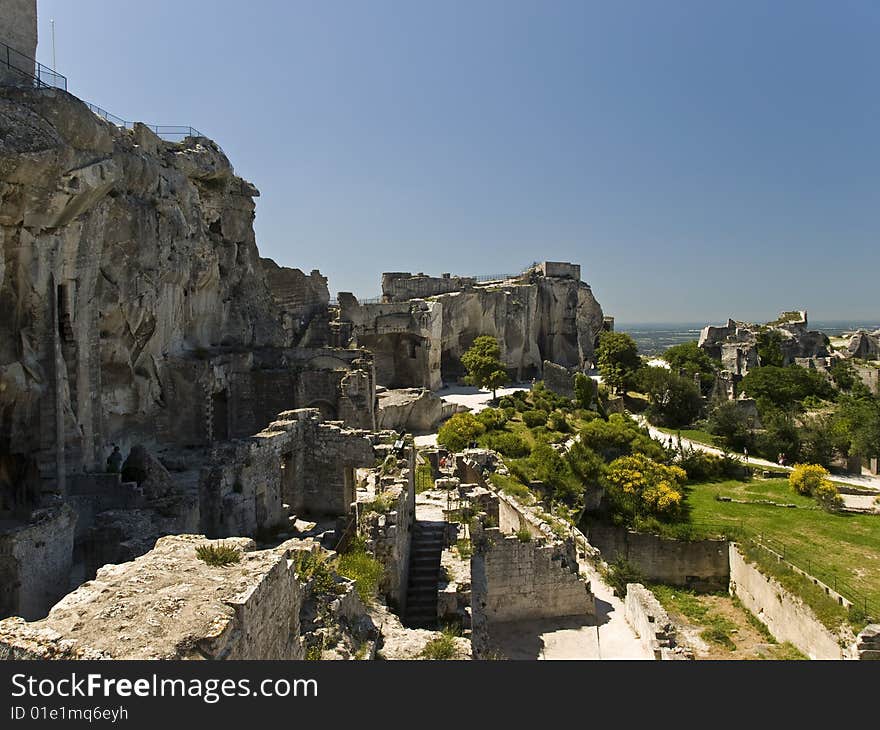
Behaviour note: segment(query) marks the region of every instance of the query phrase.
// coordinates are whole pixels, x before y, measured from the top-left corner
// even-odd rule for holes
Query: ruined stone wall
[[[778,581],[765,575],[745,559],[735,544],[731,543],[729,549],[730,579],[730,592],[739,598],[743,605],[762,622],[779,642],[790,642],[803,653],[813,659],[841,659],[850,657],[850,652],[841,646],[840,637],[836,636],[821,623],[810,608],[800,599],[788,592]]]
[[[472,533],[473,554],[471,561],[472,587],[472,613],[476,627],[480,625],[487,626],[490,633],[493,623],[575,615],[582,616],[594,613],[593,597],[590,592],[589,583],[579,578],[577,564],[562,544],[543,544],[535,539],[524,542],[514,535],[506,535],[498,528],[479,528]]]
[[[124,659],[256,659],[296,660],[305,658],[299,624],[303,597],[302,587],[293,570],[292,557],[297,550],[312,550],[312,544],[293,540],[271,550],[255,551],[253,541],[238,537],[224,541],[242,550],[241,562],[223,567],[211,567],[196,557],[196,546],[208,543],[202,535],[180,535],[160,539],[149,553],[129,563],[103,566],[94,581],[85,584],[56,604],[46,619],[29,624],[19,619],[0,620],[0,653],[13,658],[68,659],[91,658]]]
[[[454,291],[458,291],[474,285],[477,281],[473,278],[446,275],[439,277],[433,277],[422,274],[414,275],[408,272],[387,272],[382,274],[382,295],[387,301],[400,302],[437,295]]]
[[[337,516],[347,514],[354,499],[354,468],[374,466],[375,458],[372,445],[364,433],[321,422],[320,413],[312,408],[281,412],[266,429],[250,438],[222,445],[215,450],[211,464],[203,468],[199,483],[201,529],[210,536],[254,535],[261,530],[271,530],[285,525],[289,514]]]
[[[380,581],[379,590],[388,604],[402,616],[405,612],[411,548],[411,537],[415,516],[414,461],[413,468],[407,474],[402,481],[384,490],[384,498],[392,500],[391,510],[383,513],[371,513],[364,516],[361,521],[360,530],[368,541],[376,558],[383,566],[383,575]],[[410,461],[415,456],[410,449]]]
[[[0,13],[0,41],[19,53],[11,55],[9,64],[14,68],[10,70],[6,63],[6,53],[4,48],[3,58],[4,62],[0,64],[0,83],[20,83],[27,80],[21,74],[34,75],[34,61],[36,57],[37,39],[37,13],[36,0],[4,0]]]
[[[676,646],[675,626],[653,593],[642,584],[627,584],[625,603],[625,618],[640,639],[643,646],[658,660],[681,659],[693,659],[693,653]]]
[[[593,525],[587,535],[590,544],[599,549],[604,560],[612,562],[619,558],[624,559],[636,567],[646,580],[684,587],[699,591],[710,591],[727,590],[730,573],[727,540],[717,540],[681,541],[611,526]]]
[[[44,617],[54,603],[67,592],[70,578],[76,520],[76,513],[66,505],[39,510],[28,523],[0,532],[0,617],[14,615],[30,620]]]

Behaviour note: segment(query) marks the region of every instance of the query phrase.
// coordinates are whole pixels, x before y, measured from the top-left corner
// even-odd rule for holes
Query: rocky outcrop
[[[180,535],[160,539],[149,553],[129,563],[103,566],[94,581],[85,584],[56,604],[45,620],[28,624],[18,617],[0,621],[0,651],[11,658],[43,659],[64,658],[154,659],[304,659],[304,650],[300,635],[299,615],[302,602],[302,583],[296,577],[291,556],[300,550],[313,550],[311,543],[293,540],[274,549],[257,551],[252,540],[234,537],[222,543],[239,551],[240,562],[224,566],[211,566],[198,558],[195,548],[210,544],[202,535]]]
[[[501,345],[501,357],[511,375],[517,380],[541,376],[544,360],[569,368],[583,369],[592,365],[597,338],[605,325],[604,315],[589,286],[580,280],[580,266],[546,262],[512,278],[480,283],[471,278],[414,276],[406,273],[383,274],[383,302],[360,304],[349,292],[340,294],[339,326],[348,325],[352,343],[371,349],[375,357],[377,383],[393,388],[422,387],[434,389],[465,374],[460,358],[481,334],[495,337]],[[423,292],[420,298],[405,298],[416,292]]]
[[[783,312],[778,319],[764,324],[745,323],[729,319],[726,325],[720,326],[709,325],[702,330],[699,340],[699,347],[721,364],[721,369],[736,377],[744,376],[750,370],[760,365],[758,350],[759,338],[770,336],[778,343],[783,365],[789,365],[800,359],[823,358],[829,356],[829,340],[822,332],[808,329],[807,313],[803,311]]]
[[[872,333],[870,333],[861,330],[852,335],[847,345],[846,352],[848,357],[865,360],[873,360],[880,359],[880,331]]]
[[[82,102],[62,91],[0,88],[0,232],[5,273],[0,290],[0,307],[9,314],[0,325],[0,367],[12,375],[11,386],[0,391],[0,410],[4,415],[0,439],[15,453],[52,448],[60,424],[70,466],[101,467],[103,447],[120,436],[140,433],[154,441],[157,412],[169,405],[168,359],[188,353],[203,353],[209,348],[254,348],[284,344],[284,333],[260,267],[252,225],[256,188],[237,176],[221,148],[206,138],[189,138],[178,144],[164,142],[141,124],[133,130],[120,129],[98,118]]]
[[[448,402],[424,388],[410,388],[412,389],[377,390],[377,428],[385,430],[405,431],[417,435],[435,432],[440,424],[456,413],[469,410],[467,407]]]

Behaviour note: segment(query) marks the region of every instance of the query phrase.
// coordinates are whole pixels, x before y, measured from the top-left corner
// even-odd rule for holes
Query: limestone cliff
[[[234,352],[288,344],[290,340],[269,290],[256,248],[253,228],[255,187],[236,175],[224,152],[209,139],[189,137],[179,143],[164,142],[142,124],[125,130],[103,121],[74,97],[60,90],[0,88],[0,308],[4,315],[0,324],[0,452],[33,453],[54,451],[56,433],[63,432],[69,468],[101,466],[107,443],[121,438],[151,442],[160,423],[157,413],[175,407],[169,392],[170,364],[184,356],[203,358],[217,349]]]

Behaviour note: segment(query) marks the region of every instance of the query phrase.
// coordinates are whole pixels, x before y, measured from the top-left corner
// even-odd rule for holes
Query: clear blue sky
[[[796,0],[589,2],[489,0],[404,1],[152,0],[148,3],[104,0],[39,0],[39,60],[51,65],[50,17],[56,20],[57,64],[72,92],[124,118],[164,124],[191,124],[221,143],[239,173],[259,186],[256,227],[259,250],[284,265],[323,271],[335,291],[377,294],[382,270],[505,274],[540,259],[576,261],[606,312],[623,321],[698,321],[769,318],[782,309],[808,308],[813,319],[877,318],[880,256],[880,2]]]

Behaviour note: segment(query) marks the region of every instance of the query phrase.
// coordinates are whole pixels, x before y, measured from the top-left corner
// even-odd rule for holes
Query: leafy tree
[[[696,339],[669,347],[662,355],[663,359],[669,363],[674,372],[683,371],[692,378],[699,374],[702,394],[709,394],[714,384],[717,366],[710,356],[698,346]]]
[[[737,406],[736,402],[725,400],[717,403],[710,413],[708,421],[708,431],[716,436],[723,446],[736,451],[741,451],[753,446],[754,439],[753,432],[754,424],[747,414]]]
[[[461,361],[469,374],[464,380],[471,385],[492,390],[494,401],[497,394],[497,390],[510,380],[500,357],[501,349],[497,340],[490,336],[481,336],[476,338],[470,349],[462,355]]]
[[[613,502],[624,509],[630,515],[648,515],[673,520],[681,514],[684,496],[682,488],[687,479],[686,471],[676,466],[667,466],[640,454],[630,456],[620,457],[609,464],[605,476],[605,481]]]
[[[630,335],[625,333],[611,332],[601,332],[597,353],[599,370],[605,381],[616,392],[623,390],[631,383],[635,374],[641,366],[637,345]]]
[[[880,398],[868,394],[860,397],[848,396],[842,398],[834,419],[833,427],[837,444],[842,452],[852,455],[857,454],[868,456],[880,455]]]
[[[639,371],[638,380],[640,389],[648,395],[650,403],[647,416],[653,422],[672,427],[682,427],[690,424],[698,417],[702,406],[701,392],[691,379],[680,376],[663,367],[647,367]]]
[[[505,431],[491,431],[479,437],[478,441],[482,447],[494,450],[507,457],[516,458],[527,457],[530,453],[530,446],[521,438],[517,434]]]
[[[805,420],[799,430],[800,446],[800,458],[807,462],[828,467],[833,459],[835,450],[835,443],[832,418],[826,415],[819,415]]]
[[[795,365],[787,367],[763,366],[749,371],[740,384],[742,391],[759,402],[759,409],[769,404],[777,408],[788,409],[800,406],[801,402],[810,395],[819,398],[831,398],[834,394],[830,383],[821,373]]]
[[[485,430],[484,426],[472,413],[460,413],[454,415],[439,427],[437,440],[439,444],[454,452],[461,451],[478,438]]]
[[[791,413],[778,409],[769,409],[762,416],[764,430],[758,436],[756,440],[757,450],[764,458],[775,461],[780,453],[785,455],[789,461],[796,459],[800,450],[800,435]]]
[[[570,469],[567,462],[555,448],[545,441],[541,440],[533,448],[529,461],[536,478],[545,484],[554,499],[572,505],[576,504],[583,491]]]
[[[843,360],[838,360],[829,368],[829,372],[835,385],[842,391],[848,391],[852,390],[856,383],[857,377],[855,370],[850,362]]]
[[[577,438],[565,455],[572,472],[587,486],[596,486],[605,468],[605,464],[601,457]]]
[[[574,376],[574,383],[575,401],[578,407],[585,410],[590,409],[594,401],[596,390],[595,382],[582,372],[577,372]]]
[[[768,330],[758,334],[757,339],[757,349],[759,360],[761,366],[767,366],[782,367],[784,364],[784,355],[781,347],[782,337],[779,331],[775,330]]]

